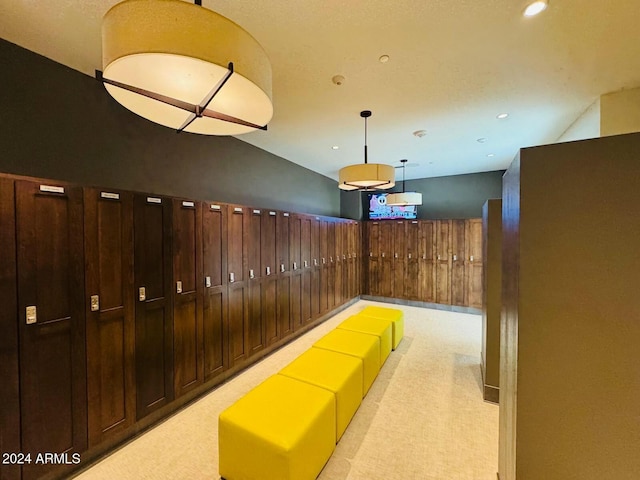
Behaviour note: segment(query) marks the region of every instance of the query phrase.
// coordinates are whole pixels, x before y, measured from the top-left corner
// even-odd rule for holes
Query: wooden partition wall
[[[2,453],[31,454],[31,463],[0,464],[1,480],[61,477],[79,465],[72,455],[81,453],[79,466],[139,431],[315,325],[360,294],[360,225],[356,221],[122,191],[80,187],[62,182],[0,175],[0,380],[1,388],[0,445]],[[64,454],[64,465],[36,464],[36,455],[45,452]]]
[[[483,268],[482,219],[461,220],[424,220],[402,221],[394,220],[365,222],[364,235],[364,292],[372,296],[478,308],[482,308],[482,274]]]

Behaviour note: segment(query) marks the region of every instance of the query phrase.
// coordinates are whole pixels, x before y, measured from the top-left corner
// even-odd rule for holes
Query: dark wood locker
[[[262,316],[264,325],[266,346],[275,342],[280,338],[277,317],[277,277],[276,254],[276,231],[277,211],[265,211],[262,216],[261,233],[261,275],[263,276],[262,285]]]
[[[31,453],[33,459],[41,452],[72,453],[81,452],[87,448],[87,380],[85,344],[83,229],[83,200],[81,188],[16,180],[16,241],[17,247],[18,313],[20,348],[21,453]],[[23,467],[23,479],[36,478],[51,470],[51,466],[32,463]]]
[[[386,222],[380,222],[379,249],[380,266],[378,274],[378,295],[385,297],[393,297],[393,275],[394,253],[393,223],[388,221]]]
[[[85,307],[87,338],[87,385],[89,445],[94,446],[129,427],[135,422],[136,415],[135,370],[135,310],[133,256],[133,194],[125,192],[85,188],[84,193],[84,208],[85,216],[84,237],[86,266],[85,277]]]
[[[290,262],[291,268],[290,313],[294,330],[298,330],[302,325],[302,279],[301,256],[301,240],[302,220],[300,216],[295,215],[290,218]]]
[[[244,208],[237,206],[229,206],[228,223],[227,252],[228,264],[227,268],[228,290],[229,350],[229,367],[234,366],[247,360],[249,356],[248,299],[248,285],[245,275],[246,263],[245,259],[246,251],[246,240],[245,229],[247,228],[245,220],[246,213]]]
[[[229,365],[228,337],[229,333],[228,309],[227,242],[227,226],[228,211],[226,205],[214,204],[204,204],[202,214],[202,248],[204,285],[203,304],[203,346],[204,368],[204,381],[207,382],[217,377],[227,369]]]
[[[198,202],[174,199],[173,204],[173,314],[174,336],[174,385],[176,398],[201,385],[204,380],[203,304],[202,247],[202,204]]]
[[[321,221],[319,217],[315,217],[311,223],[311,315],[314,320],[320,316],[320,288],[321,274],[320,251],[320,229]]]
[[[427,220],[425,221],[419,221],[418,252],[419,261],[418,280],[418,300],[426,302],[436,302],[436,250],[435,246],[436,240],[436,221]]]
[[[172,401],[174,397],[173,370],[173,331],[172,308],[172,268],[171,229],[172,211],[170,199],[153,196],[135,195],[134,200],[134,270],[136,302],[135,313],[136,397],[136,414],[138,419],[142,418]]]
[[[340,305],[346,302],[348,298],[348,292],[349,278],[348,274],[349,270],[349,264],[347,255],[348,245],[348,223],[345,221],[340,221],[340,246],[339,253],[340,253],[342,285],[340,291]]]
[[[291,313],[291,276],[290,245],[290,214],[285,212],[278,215],[276,222],[276,244],[277,256],[276,261],[278,268],[277,291],[277,315],[280,338],[285,338],[293,333],[293,325]]]
[[[320,226],[320,275],[320,313],[323,314],[327,312],[329,308],[328,300],[329,296],[328,290],[329,288],[329,252],[328,237],[329,225],[328,221],[323,219]]]
[[[465,236],[466,220],[452,220],[451,247],[451,305],[466,306],[466,287],[465,264]]]
[[[405,298],[405,280],[406,270],[405,266],[406,256],[406,223],[403,221],[394,221],[392,225],[393,227],[393,266],[392,270],[393,272],[392,289],[394,298]]]
[[[335,258],[336,230],[334,221],[330,221],[328,224],[328,257],[327,261],[329,270],[328,275],[328,306],[329,310],[335,309],[336,301],[336,267]]]
[[[311,226],[312,218],[307,216],[302,217],[301,236],[301,251],[302,273],[302,292],[301,297],[302,319],[303,324],[307,324],[312,321],[311,304],[311,282],[312,272],[311,249]]]
[[[420,278],[419,272],[420,270],[419,249],[420,225],[418,220],[414,220],[406,222],[406,235],[405,250],[406,254],[405,265],[406,279],[404,283],[404,298],[411,300],[420,300],[419,292]]]
[[[452,252],[451,248],[452,220],[436,220],[435,247],[436,253],[435,271],[435,278],[436,284],[435,288],[436,298],[436,302],[440,304],[451,304],[451,272],[452,260],[451,256]]]
[[[367,224],[367,259],[368,263],[367,282],[367,293],[374,296],[380,295],[379,279],[381,271],[380,242],[380,222],[372,222]]]
[[[260,243],[262,238],[262,210],[256,209],[250,209],[246,218],[247,224],[246,247],[246,251],[248,278],[248,294],[249,302],[248,306],[249,346],[249,354],[252,355],[260,351],[266,346],[265,331],[262,302],[263,298],[263,275],[261,265],[261,247]]]
[[[21,452],[20,431],[19,346],[17,311],[16,252],[15,233],[16,235],[14,181],[0,176],[0,306],[0,366],[0,406],[0,453]],[[5,480],[18,480],[21,476],[21,466],[0,462],[0,479]]]
[[[471,307],[482,308],[483,298],[483,240],[482,219],[470,219],[465,222],[466,231],[465,236],[465,255],[466,291],[465,304]]]
[[[343,282],[344,278],[343,273],[342,246],[342,224],[339,220],[334,222],[335,228],[335,251],[334,249],[335,257],[335,306],[342,304],[343,288]]]

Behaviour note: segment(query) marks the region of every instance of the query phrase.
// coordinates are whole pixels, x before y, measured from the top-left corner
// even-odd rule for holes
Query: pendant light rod
[[[202,6],[202,0],[195,0],[195,5]]]
[[[360,117],[364,118],[365,124],[365,133],[364,154],[364,163],[367,164],[368,162],[368,158],[367,137],[367,119],[372,115],[372,111],[365,110],[360,113]]]
[[[401,159],[403,174],[402,193],[405,193],[405,165],[408,160],[406,159]]]

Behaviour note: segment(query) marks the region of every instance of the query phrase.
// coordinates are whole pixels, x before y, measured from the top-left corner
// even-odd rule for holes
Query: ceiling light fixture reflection
[[[547,0],[539,0],[535,1],[527,6],[522,14],[526,17],[532,17],[539,14],[547,8],[548,4]]]
[[[496,116],[497,119],[505,119],[510,115],[507,113],[501,113]]]

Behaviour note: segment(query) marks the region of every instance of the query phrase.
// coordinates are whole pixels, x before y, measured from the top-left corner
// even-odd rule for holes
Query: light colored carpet
[[[481,316],[410,307],[397,306],[405,311],[405,338],[396,351],[392,352],[319,478],[325,480],[496,480],[498,433],[498,407],[483,401],[480,374]],[[343,320],[375,302],[360,301],[255,365],[81,473],[76,480],[203,479],[218,479],[217,420],[219,413],[256,385],[285,366]]]

